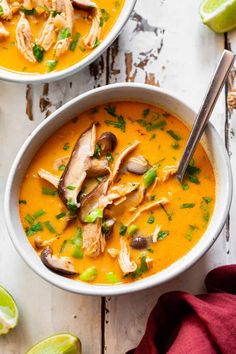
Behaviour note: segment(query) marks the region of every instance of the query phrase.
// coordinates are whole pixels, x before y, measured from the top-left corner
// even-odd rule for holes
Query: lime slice
[[[19,316],[17,307],[15,302],[11,295],[7,292],[8,291],[1,286],[0,287],[0,335],[8,333],[12,328],[16,327],[16,326],[18,322],[18,318]]]
[[[31,348],[26,354],[81,354],[81,344],[80,340],[76,337],[70,334],[59,334],[47,338],[44,340],[40,342]]]
[[[200,9],[200,13],[203,23],[210,27],[214,32],[219,33],[223,33],[231,30],[236,27],[236,0],[204,0],[201,5]]]

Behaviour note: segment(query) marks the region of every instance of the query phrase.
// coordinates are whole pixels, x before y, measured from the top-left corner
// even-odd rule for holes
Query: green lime
[[[214,32],[219,33],[223,33],[231,30],[236,27],[236,0],[204,0],[201,5],[200,9],[200,13],[203,23],[210,27]]]
[[[12,328],[16,327],[18,320],[19,315],[17,307],[15,302],[13,298],[7,291],[7,290],[0,286],[0,335],[8,333]]]
[[[77,337],[70,334],[59,334],[47,338],[44,340],[40,342],[31,348],[26,354],[81,354],[81,343],[79,339]]]

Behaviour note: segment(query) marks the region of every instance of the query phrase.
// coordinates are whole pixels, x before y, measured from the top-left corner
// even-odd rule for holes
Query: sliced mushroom
[[[140,250],[142,249],[146,249],[148,247],[148,243],[147,238],[146,238],[142,236],[135,236],[137,237],[133,237],[130,243],[130,246],[134,249]]]
[[[90,160],[90,165],[87,172],[87,176],[90,177],[102,177],[108,174],[110,170],[109,171],[109,166],[108,161],[106,158],[96,159],[97,158],[93,158],[91,159]]]
[[[148,169],[149,168],[149,164],[148,162],[143,156],[139,155],[137,156],[132,157],[127,161],[127,165],[126,166],[128,171],[135,174],[139,175],[143,175]]]
[[[83,231],[83,249],[85,250],[85,254],[90,257],[95,257],[99,256],[99,254],[104,252],[106,243],[104,235],[102,233],[102,224],[101,219],[97,219],[94,223],[89,223],[84,226]]]
[[[66,275],[73,275],[77,274],[77,273],[71,260],[69,257],[60,257],[56,255],[53,255],[52,247],[48,246],[41,252],[41,260],[45,266],[57,273],[63,274]]]
[[[108,239],[109,239],[113,231],[116,220],[112,218],[111,219],[107,219],[103,220],[102,225],[102,232],[107,240]]]
[[[59,184],[60,178],[43,169],[40,169],[38,172],[38,174],[41,178],[45,180],[51,184],[57,189]]]
[[[169,203],[169,200],[166,198],[162,198],[154,202],[150,203],[147,204],[142,207],[139,208],[139,209],[133,217],[133,218],[130,219],[128,223],[126,223],[127,226],[131,225],[144,211],[148,211],[153,209],[156,208],[160,207],[161,203],[162,204],[164,205]]]
[[[113,181],[115,180],[119,171],[120,167],[124,160],[132,151],[136,149],[140,142],[139,141],[135,141],[135,142],[122,151],[119,155],[119,156],[115,162],[112,174],[110,179]]]
[[[96,128],[94,124],[80,136],[76,143],[69,161],[60,179],[58,190],[60,198],[61,198],[66,206],[68,206],[68,202],[73,205],[79,207],[79,203],[77,201],[77,197],[81,189],[83,183],[87,175],[88,170],[90,165],[90,159],[94,154],[95,149],[96,133]],[[73,187],[68,189],[69,186]]]
[[[130,258],[130,251],[127,246],[126,242],[121,238],[120,240],[121,250],[119,254],[118,261],[121,269],[124,274],[127,274],[133,272],[137,269],[137,265],[134,260],[133,262]]]
[[[104,132],[99,138],[97,141],[97,143],[100,147],[101,151],[101,155],[105,155],[110,152],[113,152],[115,149],[117,145],[117,139],[115,135],[111,132]]]

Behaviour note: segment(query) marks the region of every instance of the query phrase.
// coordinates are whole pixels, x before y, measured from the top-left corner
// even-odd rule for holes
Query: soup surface
[[[20,193],[19,208],[23,227],[30,243],[40,255],[44,264],[57,272],[71,275],[74,279],[102,284],[113,284],[130,282],[158,272],[169,266],[188,252],[199,240],[206,229],[214,208],[215,198],[215,180],[212,167],[203,147],[199,144],[193,160],[188,168],[186,178],[182,186],[177,180],[174,175],[190,130],[176,117],[156,107],[136,102],[117,102],[94,108],[82,114],[55,132],[40,149],[32,161],[25,176]]]
[[[94,1],[84,0],[20,0],[16,2],[12,0],[2,0],[0,3],[0,67],[18,72],[31,73],[46,73],[54,71],[59,71],[77,63],[90,54],[105,38],[113,26],[121,12],[125,0],[98,0]]]

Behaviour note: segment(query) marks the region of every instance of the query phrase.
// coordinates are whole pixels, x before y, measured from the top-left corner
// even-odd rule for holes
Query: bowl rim
[[[117,285],[101,285],[87,284],[80,289],[79,281],[72,280],[56,274],[46,268],[43,272],[39,271],[31,258],[18,238],[14,222],[11,217],[11,188],[18,165],[25,152],[38,133],[49,124],[52,120],[56,120],[59,114],[66,111],[69,107],[99,92],[105,94],[107,90],[117,89],[127,87],[150,91],[163,94],[167,97],[173,99],[179,104],[188,109],[192,114],[196,115],[195,111],[192,109],[181,99],[167,90],[145,84],[135,83],[117,83],[93,89],[78,96],[66,103],[54,112],[45,120],[40,123],[27,138],[17,154],[11,167],[6,184],[4,200],[4,217],[8,233],[15,248],[26,264],[36,273],[42,278],[52,284],[64,290],[83,295],[110,296],[126,294],[150,288],[167,282],[181,274],[192,266],[206,253],[216,240],[224,227],[231,203],[232,199],[233,184],[232,173],[229,156],[219,134],[213,125],[209,123],[207,129],[214,135],[214,145],[219,146],[225,162],[227,178],[227,193],[224,197],[226,207],[222,210],[221,219],[216,228],[214,233],[205,245],[191,256],[193,257],[185,262],[185,257],[196,248],[197,244],[185,255],[175,262],[182,260],[175,269],[168,273],[162,274],[171,267],[174,263],[160,272],[135,282]]]
[[[23,83],[28,84],[39,84],[52,82],[69,77],[77,73],[82,70],[96,60],[99,56],[103,54],[106,49],[112,44],[119,35],[125,25],[129,19],[132,12],[136,4],[137,0],[125,0],[122,10],[119,16],[111,29],[105,38],[100,45],[87,56],[83,59],[75,64],[61,70],[50,73],[42,74],[37,74],[31,73],[27,74],[9,70],[3,68],[5,67],[0,67],[0,80],[11,82]]]

